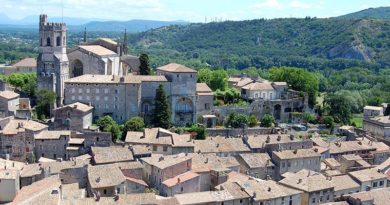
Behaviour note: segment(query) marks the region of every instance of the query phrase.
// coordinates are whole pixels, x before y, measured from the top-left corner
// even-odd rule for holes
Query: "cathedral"
[[[159,85],[163,85],[170,107],[172,122],[176,125],[183,125],[195,123],[197,119],[197,113],[207,112],[212,109],[213,101],[213,94],[206,84],[197,83],[197,71],[182,65],[173,63],[157,68],[156,75],[143,76],[139,75],[140,59],[135,56],[127,55],[127,37],[125,32],[124,42],[120,44],[110,39],[100,38],[92,42],[86,42],[86,32],[84,32],[84,40],[76,48],[66,49],[66,25],[62,23],[47,23],[47,15],[40,15],[40,42],[37,73],[37,79],[38,89],[47,89],[57,93],[57,106],[73,104],[77,102],[94,106],[93,116],[95,120],[102,116],[108,115],[118,122],[123,123],[131,117],[142,116],[147,122],[153,114],[155,92]]]
[[[124,42],[120,44],[110,39],[104,38],[100,38],[92,42],[87,42],[86,31],[84,33],[84,41],[75,48],[67,49],[66,44],[66,36],[67,28],[64,23],[51,23],[47,21],[47,15],[40,15],[39,24],[39,33],[40,39],[39,54],[37,62],[37,75],[38,89],[42,90],[45,89],[56,92],[57,96],[57,106],[63,105],[64,101],[64,83],[67,79],[77,77],[85,74],[104,75],[113,75],[120,76],[127,75],[128,72],[137,73],[140,65],[139,58],[134,56],[127,55],[128,48],[127,43],[127,36],[125,31]]]

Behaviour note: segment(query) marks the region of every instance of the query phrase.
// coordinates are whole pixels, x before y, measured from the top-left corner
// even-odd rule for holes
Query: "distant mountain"
[[[4,14],[0,14],[0,24],[7,25],[30,26],[34,26],[34,25],[38,27],[39,19],[39,15],[34,15],[25,17],[17,20],[9,18],[8,16]],[[48,21],[55,22],[64,22],[68,25],[77,25],[75,26],[86,24],[89,22],[94,21],[106,21],[108,20],[100,19],[89,19],[85,18],[61,17],[50,17],[50,15]]]
[[[125,28],[129,32],[133,33],[146,31],[150,29],[158,28],[166,26],[175,25],[184,25],[189,24],[189,22],[183,21],[164,21],[144,20],[132,20],[128,21],[106,21],[102,22],[100,21],[96,21],[90,22],[84,25],[87,29],[89,31],[123,31]]]
[[[376,8],[370,8],[360,11],[344,15],[338,17],[338,18],[349,19],[359,19],[363,18],[378,19],[390,19],[390,7],[380,7]]]
[[[203,24],[199,23],[182,26],[173,26],[155,29],[129,36],[129,41],[137,53],[145,52],[153,56],[158,56],[158,63],[177,62],[189,62],[194,66],[210,65],[214,67],[233,68],[246,68],[252,66],[265,68],[282,65],[302,67],[310,69],[331,67],[337,69],[356,66],[367,67],[372,65],[384,67],[390,65],[390,21],[374,19],[347,19],[329,18],[325,19],[315,18],[307,18],[301,19],[288,18],[282,19],[239,21],[231,21]]]
[[[83,30],[85,26],[88,31],[122,31],[126,28],[128,32],[142,32],[151,29],[172,25],[184,25],[189,24],[189,22],[183,21],[166,21],[144,20],[117,21],[113,21],[101,19],[74,18],[72,17],[49,17],[49,22],[65,22],[70,30],[74,31],[78,31]],[[0,13],[0,28],[38,28],[39,20],[39,15],[29,16],[19,20],[10,19],[7,15]]]

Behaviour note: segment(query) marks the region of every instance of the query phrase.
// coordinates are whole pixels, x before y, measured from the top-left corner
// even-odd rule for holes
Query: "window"
[[[90,93],[90,89],[88,87],[86,90],[86,93]]]
[[[86,99],[89,100],[90,100],[90,96],[86,96]]]
[[[163,146],[163,151],[166,152],[167,150],[167,146]]]
[[[179,74],[177,74],[177,78],[179,78]]]
[[[115,89],[115,94],[118,94],[119,93],[118,89]]]
[[[384,181],[380,181],[379,184],[379,186],[383,186],[384,185]]]
[[[155,145],[153,145],[153,151],[157,151],[157,146]]]
[[[107,194],[107,190],[105,188],[103,191],[104,194]]]
[[[71,92],[74,93],[75,93],[75,88],[72,88]]]
[[[55,160],[57,158],[56,154],[54,154],[53,157]]]
[[[184,187],[181,187],[181,191],[182,193],[184,189],[182,188]]]
[[[98,88],[94,91],[97,93],[101,92],[100,91]]]
[[[72,101],[76,100],[75,99],[75,96],[71,96]]]
[[[315,198],[312,198],[312,203],[315,203],[316,202]]]
[[[96,96],[95,98],[98,102],[100,100],[100,96]]]
[[[117,193],[120,193],[120,188],[117,188]]]
[[[51,147],[54,149],[52,150],[56,150],[56,146]]]
[[[117,101],[120,99],[117,97],[115,97],[114,100]]]
[[[82,88],[79,88],[78,91],[78,93],[82,93]]]
[[[82,100],[83,97],[80,95],[79,97],[78,95],[78,100]]]
[[[210,108],[210,104],[209,103],[205,103],[205,110],[209,110]]]
[[[108,87],[107,89],[106,87],[104,90],[104,94],[105,92],[107,94],[109,91]]]
[[[45,45],[50,46],[51,46],[51,41],[49,36],[47,39],[47,44]]]
[[[108,101],[108,96],[105,96],[104,99],[106,101]]]
[[[56,46],[61,46],[61,37],[58,36],[56,39]]]
[[[114,105],[114,107],[117,111],[118,109],[118,105]]]
[[[378,182],[374,182],[373,185],[373,187],[377,187],[378,186]]]

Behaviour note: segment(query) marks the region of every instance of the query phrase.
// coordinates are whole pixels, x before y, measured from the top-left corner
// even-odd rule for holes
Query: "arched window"
[[[62,41],[63,45],[64,47],[66,43],[66,38],[64,36],[63,39],[63,43]]]
[[[45,45],[50,46],[51,46],[51,41],[49,36],[47,39],[47,44]]]
[[[81,61],[77,59],[73,62],[73,71],[72,73],[73,77],[77,77],[78,76],[83,75],[83,65]]]
[[[61,46],[61,37],[58,36],[56,39],[56,46]]]
[[[44,45],[42,43],[42,37],[40,40],[40,46]]]

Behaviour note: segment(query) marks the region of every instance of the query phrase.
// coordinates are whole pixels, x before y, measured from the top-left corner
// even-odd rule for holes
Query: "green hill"
[[[208,65],[226,68],[244,68],[252,66],[261,67],[267,67],[283,65],[301,67],[313,69],[330,67],[336,69],[342,69],[347,67],[360,66],[376,69],[390,65],[390,21],[375,19],[340,19],[336,18],[324,19],[312,18],[298,19],[291,18],[285,19],[238,21],[232,21],[203,24],[192,24],[181,26],[169,26],[151,30],[130,36],[130,42],[134,53],[145,52],[152,56],[152,63],[159,65],[173,61],[197,67]]]
[[[380,7],[376,8],[370,8],[360,11],[348,14],[339,17],[337,18],[352,19],[359,19],[363,18],[378,19],[390,19],[390,7]]]

